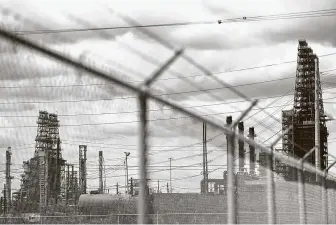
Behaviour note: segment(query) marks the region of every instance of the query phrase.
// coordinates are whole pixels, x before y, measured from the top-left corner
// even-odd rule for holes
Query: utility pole
[[[161,193],[160,192],[159,179],[157,182],[158,187],[157,185],[157,193]]]
[[[104,192],[103,187],[103,151],[99,151],[99,193],[102,194]]]
[[[170,164],[170,193],[172,193],[172,179],[171,166],[171,162],[172,158],[169,158]]]
[[[315,148],[316,146],[315,155],[315,165],[317,170],[320,170],[320,160],[321,162],[320,155],[320,139],[321,141],[320,134],[320,118],[319,99],[319,82],[318,84],[319,76],[319,60],[317,56],[316,56],[314,60],[315,62]],[[316,182],[319,182],[320,179],[318,174],[316,174]]]
[[[8,147],[8,150],[6,152],[6,185],[7,189],[6,194],[7,194],[6,199],[7,197],[7,206],[8,212],[11,208],[11,181],[13,178],[10,173],[11,163],[11,157],[12,153],[11,151],[11,147]]]
[[[208,170],[207,153],[207,142],[206,127],[206,123],[203,123],[203,189],[204,193],[208,193],[208,188],[209,190],[208,183]]]
[[[124,178],[126,179],[125,184],[125,194],[128,193],[129,189],[128,191],[128,164],[127,160],[129,155],[130,155],[130,152],[124,152],[125,154],[126,159],[125,160],[126,177]]]
[[[119,194],[119,189],[118,191],[119,184],[117,182],[116,189],[116,193]]]

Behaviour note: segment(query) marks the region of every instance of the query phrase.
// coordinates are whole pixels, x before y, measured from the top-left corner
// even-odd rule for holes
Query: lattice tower
[[[327,141],[328,133],[326,125],[320,79],[318,57],[313,52],[305,40],[299,40],[298,51],[296,77],[295,85],[294,102],[293,109],[282,111],[282,130],[283,132],[291,126],[294,126],[292,130],[283,136],[283,147],[281,150],[284,154],[293,156],[298,158],[302,158],[306,152],[315,146],[315,77],[317,78],[316,82],[318,86],[317,87],[320,119],[321,143],[320,141],[321,169],[326,168],[327,162]],[[277,165],[277,171],[285,175],[286,179],[295,179],[296,174],[294,169],[279,163]],[[315,154],[313,154],[306,160],[315,166]]]
[[[37,122],[38,126],[37,131],[35,151],[35,157],[38,157],[38,166],[37,170],[38,172],[39,188],[35,189],[35,191],[39,194],[39,198],[40,206],[44,205],[46,202],[46,184],[47,180],[46,179],[46,165],[45,155],[48,150],[49,144],[49,115],[47,111],[39,111],[39,116]],[[31,178],[34,179],[34,177]],[[35,199],[37,199],[36,196]]]
[[[327,162],[327,139],[328,133],[325,121],[325,116],[324,111],[322,94],[320,80],[318,57],[313,52],[305,40],[299,40],[298,53],[298,57],[296,77],[294,100],[293,117],[293,143],[295,143],[299,146],[293,146],[293,151],[294,155],[300,158],[304,156],[305,153],[315,146],[315,97],[318,98],[320,118],[321,144],[320,142],[321,168],[322,169],[326,168]],[[315,154],[311,154],[313,155],[306,160],[315,165]],[[318,96],[315,96],[315,76],[317,80],[317,84]]]

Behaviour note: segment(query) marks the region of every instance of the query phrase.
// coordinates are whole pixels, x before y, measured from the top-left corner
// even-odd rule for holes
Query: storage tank
[[[131,213],[136,213],[137,201],[138,197],[134,196],[126,195],[99,194],[84,194],[79,197],[78,206],[81,214],[92,215],[105,215],[110,214]]]

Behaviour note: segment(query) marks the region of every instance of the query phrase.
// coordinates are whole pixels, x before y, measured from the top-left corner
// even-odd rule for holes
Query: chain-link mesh
[[[287,180],[276,172],[272,149],[256,143],[239,128],[243,125],[235,122],[244,121],[249,110],[255,109],[251,101],[244,105],[243,110],[232,111],[230,107],[223,108],[223,112],[213,112],[198,104],[192,93],[196,91],[205,92],[206,96],[218,100],[218,95],[210,94],[189,82],[188,92],[182,104],[178,104],[178,93],[172,93],[174,87],[163,85],[164,81],[152,87],[139,86],[149,77],[141,77],[136,81],[130,80],[126,73],[102,66],[89,60],[80,62],[70,59],[77,53],[69,52],[59,55],[47,48],[37,46],[1,29],[2,45],[21,53],[2,57],[0,61],[1,71],[6,80],[18,79],[21,75],[34,80],[34,85],[29,81],[22,80],[22,86],[30,86],[21,91],[7,92],[16,101],[3,103],[17,109],[14,103],[20,102],[20,96],[38,95],[40,100],[33,102],[24,102],[23,109],[33,113],[26,116],[35,122],[37,109],[46,108],[48,112],[66,111],[72,113],[58,115],[60,119],[60,132],[64,159],[79,157],[86,162],[86,186],[82,181],[83,161],[76,159],[64,165],[60,187],[52,180],[43,180],[46,175],[40,173],[41,167],[30,179],[37,180],[38,184],[35,188],[29,188],[22,194],[23,188],[35,185],[22,186],[20,198],[13,202],[12,212],[0,218],[0,223],[96,223],[129,224],[144,221],[160,224],[180,223],[187,224],[211,224],[231,222],[245,224],[286,223],[301,223],[300,207],[303,207],[304,215],[307,223],[335,223],[335,183],[328,178],[326,191],[320,182],[315,182],[314,168],[305,166],[311,173],[305,173],[304,195],[300,193],[297,179]],[[29,154],[25,161],[32,157],[38,144],[32,142],[30,133],[38,132],[37,137],[42,138],[44,130],[37,124],[22,125],[22,121],[16,120],[11,123],[3,122],[3,129],[9,129],[8,134],[15,136],[15,128],[21,127],[26,129]],[[259,165],[258,174],[252,173],[242,166],[253,148],[258,151],[259,159],[253,159],[254,163]],[[281,157],[278,152],[275,158],[283,162],[297,177],[298,160],[291,158]],[[98,150],[104,149],[104,178],[98,178]],[[79,181],[72,181],[80,187],[71,186],[69,180],[74,179],[71,170],[72,165],[78,173],[76,177]],[[65,74],[71,74],[72,84],[61,84]],[[70,133],[75,135],[80,141],[66,140]],[[109,158],[109,151],[116,151],[120,157]],[[88,146],[88,151],[82,154],[79,145]],[[105,180],[103,186],[104,193],[97,191],[101,186],[101,180]],[[41,204],[41,198],[56,197]],[[48,144],[55,144],[52,138],[57,138],[53,136],[48,138]],[[44,189],[46,184],[42,180],[55,186]],[[94,113],[84,114],[85,109],[91,109]],[[106,177],[111,181],[118,182],[106,185]],[[52,151],[52,146],[47,145],[44,150]],[[66,194],[62,196],[51,195],[55,192]],[[70,92],[75,94],[74,99],[69,99]],[[157,66],[152,70],[158,72],[161,67]],[[48,176],[52,177],[53,170],[49,170]],[[22,163],[14,159],[13,165]],[[232,115],[226,122],[224,116]],[[108,134],[109,138],[99,138]],[[179,58],[175,63],[182,63]],[[77,117],[74,124],[72,117]],[[96,140],[93,144],[88,139]],[[325,218],[324,210],[329,217]],[[185,189],[193,193],[185,193]],[[33,209],[35,213],[29,213]]]

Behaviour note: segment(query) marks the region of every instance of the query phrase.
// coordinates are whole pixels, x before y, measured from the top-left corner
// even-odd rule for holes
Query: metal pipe
[[[236,121],[231,124],[233,125],[229,126],[232,128],[236,127],[241,120],[243,120],[243,119],[253,108],[258,102],[258,100],[253,100],[249,107],[244,111],[242,112]]]
[[[314,60],[315,64],[315,147],[316,145],[315,154],[315,162],[316,170],[320,170],[320,163],[321,159],[320,154],[320,118],[319,99],[319,85],[318,80],[319,72],[318,67],[319,69],[319,63],[317,55]],[[319,182],[319,177],[317,173],[316,176],[316,182]]]
[[[275,192],[273,170],[273,154],[274,150],[272,146],[272,150],[271,154],[268,155],[268,162],[267,167],[268,165],[267,176],[267,193],[268,199],[267,197],[268,213],[268,223],[271,224],[275,224],[276,222],[275,203]]]
[[[174,55],[163,65],[149,78],[145,81],[145,86],[147,86],[149,87],[164,71],[165,70],[174,62],[178,59],[178,58],[184,51],[184,49],[180,49],[180,50],[175,51]]]
[[[139,132],[140,136],[140,186],[140,192],[138,204],[138,212],[139,210],[138,223],[141,224],[151,224],[151,219],[149,215],[149,205],[150,203],[149,198],[149,194],[147,174],[147,155],[148,157],[147,148],[147,134],[148,136],[147,129],[147,98],[146,94],[140,94],[139,97],[140,119],[140,128]]]

